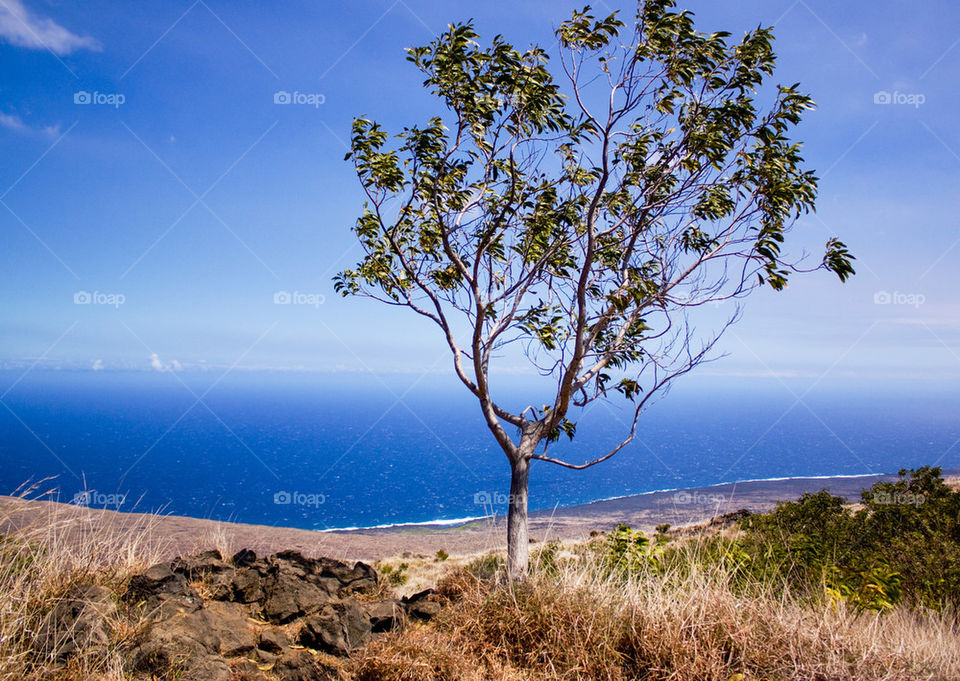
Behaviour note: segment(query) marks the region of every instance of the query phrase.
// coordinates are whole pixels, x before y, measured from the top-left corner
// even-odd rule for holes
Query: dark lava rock
[[[241,568],[212,575],[206,580],[206,587],[212,599],[249,604],[261,602],[264,598],[261,575],[255,568]]]
[[[336,678],[336,670],[323,667],[323,653],[345,657],[377,635],[401,627],[408,617],[427,621],[441,609],[435,591],[428,590],[403,599],[361,603],[352,594],[377,590],[379,577],[371,566],[358,562],[352,566],[336,560],[308,558],[293,550],[261,558],[244,549],[227,561],[215,550],[157,565],[131,578],[122,597],[137,618],[146,618],[142,633],[132,641],[111,641],[110,619],[120,616],[108,590],[88,584],[70,593],[45,619],[37,640],[47,656],[56,651],[63,661],[79,652],[121,646],[131,671],[143,678],[175,678],[184,681],[229,681],[238,677],[254,681],[325,681]]]
[[[258,648],[262,651],[276,655],[283,653],[289,646],[290,642],[286,634],[282,630],[270,628],[272,629],[266,629],[261,633]]]
[[[299,641],[302,645],[334,655],[343,656],[368,642],[372,634],[370,620],[358,602],[352,599],[345,599],[327,605],[318,613],[306,619],[299,635]]]
[[[215,550],[211,550],[189,557],[175,559],[170,566],[173,572],[184,575],[187,580],[192,581],[201,579],[210,574],[222,573],[232,569],[231,565],[223,561],[221,554]]]
[[[344,587],[340,592],[347,593],[371,592],[376,590],[378,586],[377,572],[370,566],[359,561],[352,567],[341,562],[328,559],[320,559],[322,566],[321,575],[336,578]]]
[[[441,609],[440,603],[436,601],[437,593],[434,589],[427,589],[407,597],[403,597],[402,601],[408,615],[412,618],[425,621],[431,619],[439,613]]]
[[[161,675],[173,670],[184,673],[183,679],[229,679],[229,669],[224,659],[246,654],[257,646],[257,638],[241,607],[228,603],[214,601],[206,604],[204,608],[195,612],[177,615],[152,623],[142,636],[140,642],[131,655],[134,668],[138,671]]]
[[[265,579],[264,590],[266,595],[262,603],[264,616],[273,624],[283,624],[318,611],[336,595],[307,581],[303,577],[283,571],[279,571]]]
[[[403,620],[405,609],[402,603],[394,599],[390,599],[381,602],[366,604],[365,609],[370,622],[372,633],[383,633],[399,627]]]
[[[251,603],[260,601],[264,595],[262,587],[261,577],[257,571],[250,569],[242,569],[234,572],[231,577],[231,584],[233,595],[233,601],[245,603]]]
[[[751,516],[752,512],[747,509],[740,509],[735,511],[724,513],[714,517],[707,524],[708,527],[726,527],[731,526]]]
[[[272,671],[276,675],[283,681],[331,681],[337,677],[323,668],[307,650],[291,650],[278,660]]]
[[[109,643],[109,620],[116,616],[117,611],[109,590],[103,587],[92,585],[84,585],[74,589],[63,598],[45,618],[38,633],[38,641],[43,652],[48,655],[55,653],[59,660],[63,660],[79,652],[92,653],[105,652]]]
[[[123,597],[124,601],[141,608],[146,616],[164,618],[168,617],[178,612],[192,612],[200,609],[202,601],[199,595],[187,582],[183,576],[172,571],[168,565],[160,564],[153,566],[143,573],[132,576]]]
[[[256,560],[256,555],[254,551],[247,549],[241,549],[232,557],[231,562],[238,567],[246,567],[252,565]]]

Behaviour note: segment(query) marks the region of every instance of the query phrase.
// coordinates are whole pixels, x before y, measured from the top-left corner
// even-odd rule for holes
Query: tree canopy
[[[740,298],[764,285],[780,291],[803,265],[784,254],[784,238],[798,217],[814,208],[818,180],[789,134],[814,103],[797,85],[769,87],[775,64],[771,28],[759,28],[734,41],[727,32],[698,33],[691,12],[675,10],[674,0],[645,0],[628,28],[618,13],[596,17],[588,6],[558,26],[560,65],[556,78],[543,48],[517,49],[499,35],[484,47],[471,23],[454,24],[429,45],[408,49],[408,59],[424,74],[424,86],[444,104],[442,113],[392,136],[376,121],[360,117],[353,122],[350,154],[368,199],[354,229],[365,253],[360,263],[335,277],[336,290],[410,308],[437,325],[450,349],[457,378],[478,398],[487,425],[511,460],[541,459],[572,467],[591,465],[617,453],[633,436],[633,428],[616,448],[579,465],[547,456],[547,447],[561,435],[575,436],[571,409],[617,395],[633,403],[634,422],[652,396],[705,359],[725,326],[706,335],[695,332],[690,312],[708,303]],[[556,383],[544,404],[508,411],[490,384],[490,363],[510,344],[520,344],[533,366]],[[831,238],[820,261],[805,270],[826,268],[844,280],[854,272],[845,244]]]

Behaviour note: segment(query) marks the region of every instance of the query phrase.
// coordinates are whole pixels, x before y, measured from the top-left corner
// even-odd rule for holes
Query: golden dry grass
[[[40,649],[39,635],[46,617],[76,585],[94,583],[116,592],[131,574],[157,561],[163,552],[163,543],[155,531],[156,516],[144,515],[140,524],[134,531],[119,532],[105,524],[104,515],[55,504],[51,504],[28,525],[21,525],[0,536],[0,681],[20,681],[32,679],[52,679],[67,681],[92,679],[111,681],[125,678],[120,657],[113,651],[77,655],[63,668],[53,663],[59,651]],[[108,623],[112,640],[122,641],[136,633],[136,625],[117,617]],[[0,526],[7,526],[6,518],[0,516]]]
[[[960,635],[955,614],[918,613],[904,609],[883,615],[854,613],[840,604],[810,604],[761,583],[745,594],[720,567],[701,567],[693,552],[682,570],[664,574],[649,569],[626,580],[609,574],[588,546],[569,545],[556,553],[550,569],[535,570],[526,583],[512,586],[477,578],[462,567],[463,559],[411,561],[409,589],[439,578],[441,592],[450,604],[431,625],[416,624],[379,640],[356,655],[344,668],[344,679],[398,681],[482,680],[531,681],[588,679],[619,680],[721,681],[800,680],[875,681],[960,679]],[[156,536],[155,519],[146,514],[138,531],[120,531],[100,523],[103,514],[64,513],[51,503],[49,512],[0,539],[0,681],[45,680],[65,681],[130,679],[118,650],[138,633],[138,623],[119,617],[109,623],[114,649],[75,656],[66,667],[54,664],[55,651],[42,654],[36,636],[47,614],[78,584],[92,582],[120,593],[130,574],[160,560],[166,552]],[[204,538],[208,542],[229,545],[229,536]]]
[[[838,680],[864,681],[960,679],[960,631],[952,615],[920,614],[904,610],[885,615],[853,613],[839,604],[812,605],[759,586],[751,595],[735,592],[728,575],[719,569],[685,569],[683,573],[661,574],[649,571],[626,580],[608,575],[596,561],[582,557],[564,562],[558,571],[538,571],[523,585],[493,585],[462,572],[447,581],[445,589],[453,601],[436,623],[398,633],[367,648],[355,662],[356,677],[363,680],[434,681],[459,679],[596,680],[640,679],[681,681]]]

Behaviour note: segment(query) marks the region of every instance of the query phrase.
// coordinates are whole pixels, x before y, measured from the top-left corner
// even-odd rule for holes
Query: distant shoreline
[[[340,529],[322,531],[198,519],[181,516],[123,512],[79,507],[60,502],[0,496],[0,533],[23,527],[40,527],[55,522],[82,537],[97,532],[140,532],[170,557],[216,546],[227,552],[249,547],[261,554],[291,549],[310,555],[355,560],[374,561],[403,555],[429,557],[441,550],[452,555],[467,555],[503,549],[505,538],[504,516],[467,519],[458,524],[416,523],[374,528]],[[585,539],[593,532],[606,532],[620,522],[650,533],[657,525],[667,523],[676,527],[700,523],[729,512],[745,509],[755,512],[769,510],[778,502],[797,498],[804,493],[826,489],[851,501],[877,481],[895,479],[895,474],[799,477],[745,481],[697,487],[654,491],[556,509],[533,511],[530,515],[530,536],[535,541]],[[945,478],[956,477],[960,471],[944,471]]]
[[[541,509],[529,511],[531,516],[548,513],[552,514],[557,513],[564,514],[579,509],[587,508],[597,504],[627,500],[659,494],[692,492],[756,483],[771,483],[787,481],[838,480],[872,478],[877,480],[896,478],[896,474],[869,474],[806,476],[793,476],[749,479],[719,483],[698,487],[686,487],[666,488],[624,495],[618,495],[566,506],[558,506],[554,509]],[[315,530],[322,532],[350,532],[425,527],[430,528],[455,527],[489,519],[493,517],[498,517],[503,514],[496,514],[449,519],[387,523],[368,526],[351,526],[339,528],[328,528]],[[948,471],[944,471],[945,477],[953,474]],[[959,468],[954,474],[960,474]]]

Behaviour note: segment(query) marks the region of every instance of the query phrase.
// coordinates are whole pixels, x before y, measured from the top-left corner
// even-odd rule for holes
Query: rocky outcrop
[[[436,597],[437,592],[433,589],[428,589],[417,593],[409,597],[404,597],[401,602],[407,614],[415,619],[426,621],[432,619],[435,615],[439,613],[441,607]]]
[[[374,600],[380,588],[376,570],[361,562],[351,566],[335,560],[308,558],[297,552],[288,551],[261,558],[246,549],[227,560],[214,550],[154,566],[132,578],[121,600],[136,619],[148,623],[127,653],[129,667],[144,678],[223,681],[239,675],[246,679],[282,679],[286,681],[318,681],[335,676],[323,655],[344,657],[379,635],[401,626],[407,619],[426,620],[436,615],[440,607],[431,590],[403,599]],[[103,638],[94,623],[80,627],[96,640]],[[82,619],[82,610],[72,614],[73,620]]]
[[[123,598],[127,602],[133,604],[149,619],[166,619],[178,613],[194,612],[201,608],[202,600],[200,596],[183,575],[173,571],[169,565],[159,564],[153,566],[143,573],[132,576]]]
[[[62,661],[82,651],[86,653],[95,655],[106,650],[110,643],[110,622],[116,618],[117,609],[109,590],[101,586],[83,585],[68,592],[44,619],[38,634],[38,647],[45,657],[52,655]]]

